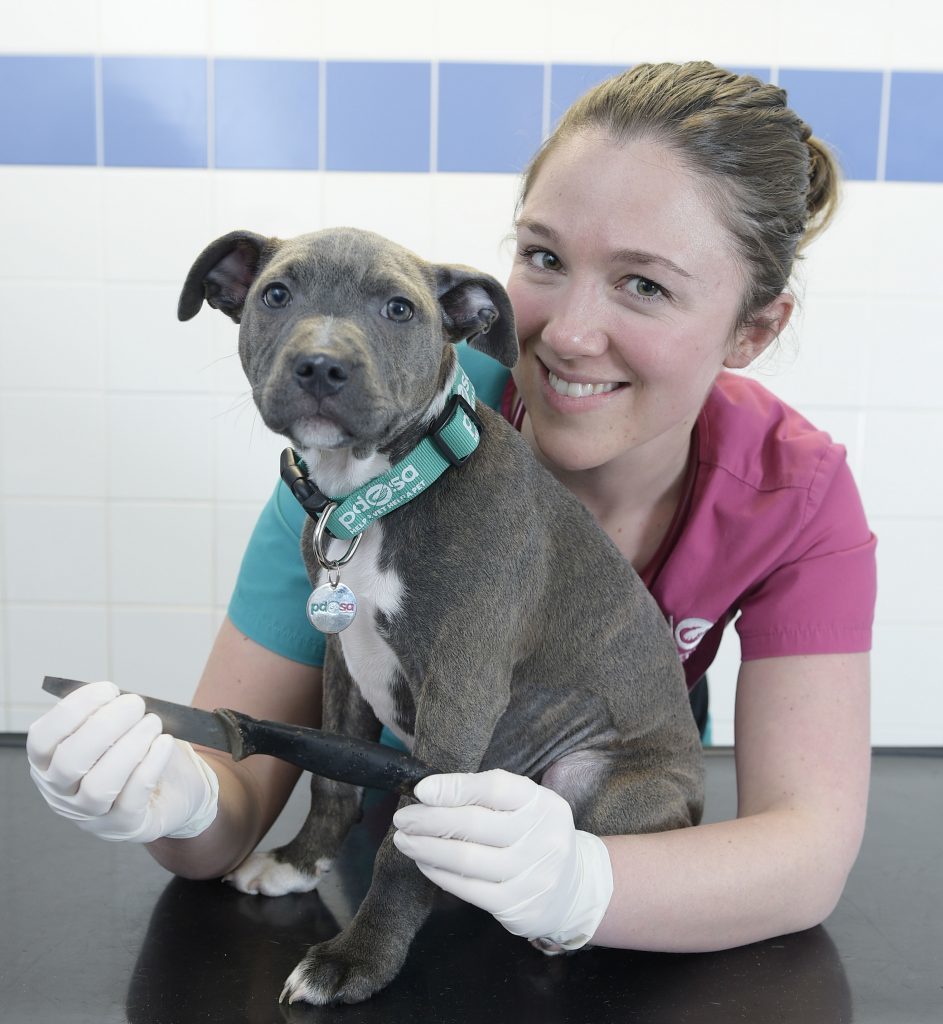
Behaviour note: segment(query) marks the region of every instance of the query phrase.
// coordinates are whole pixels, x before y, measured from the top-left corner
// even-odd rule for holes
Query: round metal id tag
[[[329,634],[339,633],[349,626],[355,617],[357,609],[356,597],[348,587],[338,581],[323,583],[311,592],[307,604],[307,615],[312,625],[320,631]]]

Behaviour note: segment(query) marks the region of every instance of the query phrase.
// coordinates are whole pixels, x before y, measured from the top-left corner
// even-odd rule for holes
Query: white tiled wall
[[[115,679],[127,687],[188,700],[226,602],[254,516],[276,479],[280,442],[266,433],[249,401],[235,354],[236,328],[215,313],[181,326],[175,319],[176,294],[192,259],[208,240],[236,226],[285,235],[337,223],[354,223],[392,236],[431,258],[470,263],[504,277],[510,260],[506,242],[518,183],[507,175],[388,175],[0,166],[0,484],[0,729],[23,730],[45,703],[38,686],[43,673]],[[943,618],[935,588],[943,573],[943,256],[943,186],[852,181],[838,223],[812,248],[802,272],[803,310],[779,353],[756,370],[762,380],[847,444],[879,544],[880,587],[874,661],[874,741],[879,744],[943,744],[943,677],[936,654],[943,645]],[[705,57],[731,65],[941,70],[943,6],[906,0],[887,18],[885,4],[794,0],[788,5],[736,0],[671,2],[656,16],[632,14],[615,2],[481,0],[470,9],[421,0],[404,4],[229,0],[0,0],[0,52],[210,55],[269,57],[617,62]],[[731,742],[737,642],[732,630],[712,676],[715,743]]]

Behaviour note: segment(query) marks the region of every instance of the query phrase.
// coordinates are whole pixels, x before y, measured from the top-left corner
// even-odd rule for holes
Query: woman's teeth
[[[616,382],[592,384],[582,384],[564,381],[548,370],[548,377],[551,388],[557,393],[563,396],[579,398],[610,392],[614,390],[620,385]]]

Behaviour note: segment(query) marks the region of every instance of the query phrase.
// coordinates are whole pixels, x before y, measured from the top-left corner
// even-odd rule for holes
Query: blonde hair
[[[786,288],[800,250],[829,224],[838,202],[839,169],[826,145],[812,136],[811,128],[787,106],[785,91],[748,75],[738,75],[705,62],[679,64],[641,64],[605,81],[582,96],[567,111],[524,172],[520,208],[547,158],[563,141],[585,131],[602,130],[618,143],[647,139],[674,149],[688,168],[699,175],[733,241],[747,281],[737,320],[738,327],[759,322],[759,313]]]

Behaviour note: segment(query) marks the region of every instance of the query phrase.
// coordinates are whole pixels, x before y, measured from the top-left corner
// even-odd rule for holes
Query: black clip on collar
[[[299,462],[298,458],[292,447],[283,449],[280,459],[280,473],[283,481],[310,517],[316,521],[330,500],[311,482],[306,473],[303,461]]]
[[[478,430],[479,436],[483,435],[484,429],[483,422],[475,410],[460,393],[452,393],[442,412],[431,425],[426,435],[442,456],[454,467],[460,467],[474,454],[474,450],[463,457],[457,456],[442,437],[441,432],[449,422],[459,407],[462,409]]]

